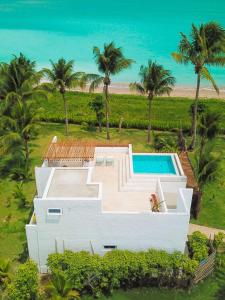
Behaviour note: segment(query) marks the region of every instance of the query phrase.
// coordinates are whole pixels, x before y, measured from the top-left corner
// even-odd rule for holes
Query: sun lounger
[[[112,166],[114,163],[114,158],[112,157],[106,157],[106,165],[108,166]]]
[[[102,166],[104,163],[104,157],[103,156],[100,156],[96,157],[95,165],[98,166]]]

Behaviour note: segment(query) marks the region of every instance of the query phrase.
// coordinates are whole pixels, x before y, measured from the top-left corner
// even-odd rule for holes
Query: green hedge
[[[210,250],[208,245],[209,241],[206,235],[200,232],[200,231],[196,231],[190,236],[189,241],[189,242],[192,258],[200,262],[208,257],[209,253],[209,249]]]
[[[7,295],[8,295],[8,299],[13,300],[29,300],[36,299],[36,298],[38,291],[38,271],[37,267],[35,263],[31,261],[28,261],[24,264],[20,265],[15,275],[13,282],[8,286]]]
[[[195,260],[191,260],[188,256],[177,252],[170,254],[164,251],[154,250],[149,250],[145,252],[133,252],[125,250],[115,250],[107,253],[102,257],[98,255],[92,255],[87,252],[75,252],[67,251],[62,254],[53,254],[49,255],[47,264],[52,274],[56,272],[64,272],[67,279],[73,283],[75,289],[81,292],[88,292],[98,296],[102,293],[109,294],[115,289],[122,288],[129,288],[145,286],[145,287],[154,286],[177,287],[185,288],[190,286],[194,272],[198,264]]]

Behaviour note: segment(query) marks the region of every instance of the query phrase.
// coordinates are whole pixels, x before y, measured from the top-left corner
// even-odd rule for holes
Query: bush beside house
[[[111,294],[114,289],[125,288],[156,286],[175,287],[180,287],[185,288],[190,286],[198,262],[189,258],[187,255],[176,252],[169,254],[167,252],[158,250],[149,250],[145,252],[133,252],[125,250],[115,250],[107,253],[102,257],[98,255],[92,255],[85,251],[77,252],[66,251],[62,254],[51,254],[48,258],[48,266],[51,273],[64,272],[68,280],[73,283],[75,289],[81,292],[87,292],[97,296],[101,294]]]

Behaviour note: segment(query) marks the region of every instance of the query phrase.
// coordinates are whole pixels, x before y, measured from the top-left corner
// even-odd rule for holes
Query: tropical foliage
[[[63,57],[56,62],[50,61],[51,63],[52,68],[50,69],[45,68],[44,71],[45,75],[52,85],[53,86],[51,86],[47,84],[43,85],[43,87],[48,89],[49,90],[54,90],[54,87],[55,88],[61,93],[63,101],[64,107],[65,123],[66,129],[66,134],[67,136],[69,132],[68,129],[68,112],[67,99],[65,95],[66,94],[66,90],[69,89],[79,87],[84,87],[86,83],[87,79],[86,74],[83,72],[73,72],[74,65],[74,61],[72,60],[71,60],[67,62]]]
[[[189,242],[192,258],[200,262],[204,259],[208,257],[209,253],[208,239],[206,235],[198,231],[196,231],[190,236],[189,241]]]
[[[90,102],[89,103],[90,108],[95,112],[97,121],[98,123],[99,128],[99,132],[103,131],[102,130],[102,124],[104,116],[105,115],[103,110],[104,108],[104,104],[102,96],[98,95]]]
[[[98,297],[102,293],[112,293],[113,290],[119,288],[130,288],[140,286],[152,286],[154,285],[172,287],[188,287],[191,279],[198,264],[195,260],[191,260],[188,256],[177,252],[170,254],[164,251],[153,250],[149,250],[145,252],[136,252],[117,250],[106,253],[103,257],[96,255],[92,255],[87,252],[74,252],[66,251],[62,254],[51,254],[48,258],[48,266],[52,274],[63,272],[67,278],[73,282],[74,288],[83,292],[88,292]]]
[[[146,94],[148,99],[148,133],[147,142],[150,143],[151,139],[151,131],[152,109],[152,101],[155,96],[159,96],[165,94],[170,94],[175,83],[175,78],[172,76],[170,71],[163,68],[163,66],[149,60],[147,66],[142,65],[139,74],[141,79],[141,83],[134,82],[130,84],[131,90],[136,90],[142,94]]]
[[[40,108],[37,108],[35,103],[29,100],[25,101],[12,97],[8,97],[0,103],[1,120],[0,121],[0,150],[2,155],[2,171],[5,172],[12,168],[11,174],[14,179],[27,179],[29,176],[30,154],[30,142],[36,138],[38,131],[38,127],[37,123],[39,119]]]
[[[24,264],[20,265],[11,284],[8,287],[8,299],[11,300],[33,300],[37,299],[38,291],[38,271],[37,267],[35,263],[31,261],[28,261]]]
[[[9,260],[5,260],[1,259],[0,262],[0,290],[2,290],[6,288],[7,284],[9,284],[10,280],[10,275],[9,270],[10,266],[10,262]]]
[[[105,100],[105,109],[106,123],[107,139],[110,139],[109,126],[109,116],[110,112],[109,101],[109,87],[111,83],[111,76],[117,74],[123,70],[131,66],[133,60],[126,58],[123,53],[120,47],[117,48],[113,42],[109,43],[110,44],[105,44],[102,52],[98,47],[93,47],[93,52],[95,61],[98,67],[99,72],[104,76],[98,75],[92,77],[92,82],[90,86],[90,91],[92,91],[102,83],[103,83],[103,92]]]
[[[200,190],[202,191],[204,185],[213,180],[217,176],[220,160],[220,158],[217,154],[216,158],[212,153],[213,147],[213,145],[208,145],[208,146],[204,148],[204,152],[202,152],[201,157],[197,154],[195,160],[195,174]]]
[[[181,40],[179,44],[179,48],[178,52],[171,53],[173,57],[178,63],[185,64],[191,63],[194,67],[194,70],[197,77],[197,83],[195,101],[195,106],[193,115],[192,126],[192,134],[193,136],[190,148],[195,149],[197,126],[197,116],[198,104],[200,85],[201,79],[205,79],[211,82],[213,86],[217,93],[220,93],[215,81],[209,71],[207,67],[212,65],[221,66],[225,66],[225,31],[220,25],[215,22],[210,22],[205,24],[202,24],[198,27],[193,24],[191,30],[190,39],[183,33],[181,33]]]
[[[15,97],[19,97],[25,100],[29,98],[37,92],[37,88],[40,81],[43,75],[41,71],[37,72],[35,69],[36,62],[28,60],[22,53],[18,57],[16,56],[11,60],[9,64],[3,62],[0,66],[0,98],[5,99],[11,92]]]
[[[58,300],[69,299],[67,300],[75,299],[79,300],[80,298],[79,294],[77,291],[73,290],[73,286],[72,283],[67,280],[64,273],[60,272],[54,272],[56,273],[52,274],[50,283],[46,286],[45,287],[45,294],[47,298],[47,299]]]
[[[222,114],[209,111],[201,115],[198,128],[199,127],[198,131],[200,138],[200,146],[199,155],[201,159],[201,157],[207,142],[211,141],[219,134],[220,126],[221,115]]]

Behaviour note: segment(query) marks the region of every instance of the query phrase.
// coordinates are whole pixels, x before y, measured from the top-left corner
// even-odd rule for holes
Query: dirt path
[[[218,229],[214,228],[207,227],[194,224],[189,224],[189,235],[193,233],[195,231],[199,231],[205,234],[206,234],[209,238],[210,234],[212,239],[215,233],[216,234],[219,232],[223,232],[225,235],[225,230]]]

